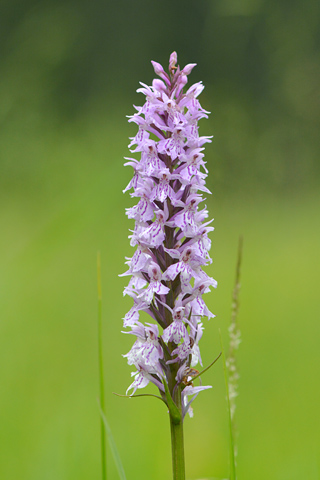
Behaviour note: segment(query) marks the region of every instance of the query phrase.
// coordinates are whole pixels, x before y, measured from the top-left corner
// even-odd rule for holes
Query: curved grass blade
[[[102,479],[107,480],[107,467],[106,456],[105,433],[107,436],[111,451],[119,476],[120,480],[126,480],[125,474],[121,459],[114,440],[112,434],[111,430],[106,418],[104,400],[104,386],[103,363],[102,333],[102,305],[101,272],[101,265],[100,252],[97,253],[97,276],[98,298],[98,344],[99,366],[100,394],[98,401],[101,419],[101,439],[102,461]]]
[[[109,425],[105,415],[100,405],[99,406],[100,410],[100,414],[107,434],[109,444],[111,451],[119,476],[120,480],[126,480],[126,477],[119,453],[117,448]]]

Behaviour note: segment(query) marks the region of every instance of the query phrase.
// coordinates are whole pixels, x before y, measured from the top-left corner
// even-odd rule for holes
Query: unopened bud
[[[193,69],[197,64],[188,64],[182,69],[181,73],[185,75],[189,75]]]
[[[162,81],[158,79],[154,79],[152,83],[153,89],[159,92],[163,91],[164,93],[166,90],[166,86]]]
[[[176,68],[177,58],[177,54],[174,50],[170,56],[169,63],[169,69],[172,73]]]
[[[157,62],[153,61],[150,62],[152,63],[155,73],[163,79],[169,85],[170,85],[170,81],[168,76],[166,72],[164,70],[162,66],[162,65]]]
[[[177,88],[176,95],[178,98],[178,94],[179,96],[181,90],[186,84],[188,80],[186,75],[181,75],[178,80],[177,83]]]
[[[157,62],[153,61],[150,62],[152,63],[155,73],[160,76],[165,73],[163,68],[162,65]]]

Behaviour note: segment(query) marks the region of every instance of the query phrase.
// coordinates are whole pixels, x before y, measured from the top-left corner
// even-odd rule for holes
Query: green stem
[[[173,417],[170,413],[171,440],[172,450],[172,460],[173,476],[173,480],[185,480],[185,471],[184,448],[183,425],[182,413],[181,400],[181,392],[180,388],[177,388],[175,398],[175,402],[181,415],[180,414],[180,419],[178,422],[176,416]]]
[[[102,305],[101,282],[101,265],[100,252],[98,252],[97,257],[97,277],[98,299],[98,350],[99,372],[100,394],[100,408],[105,416],[104,386],[103,363],[102,333]],[[101,451],[102,473],[102,480],[107,480],[106,452],[105,426],[102,415],[101,418]]]

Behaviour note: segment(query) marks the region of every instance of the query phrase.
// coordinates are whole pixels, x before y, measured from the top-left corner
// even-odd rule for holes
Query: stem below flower
[[[170,414],[171,437],[172,455],[173,480],[185,480],[185,471],[184,448],[183,425],[182,413],[181,400],[181,392],[180,388],[177,388],[175,399],[178,408],[181,413],[181,419],[178,423],[175,417],[174,419]]]

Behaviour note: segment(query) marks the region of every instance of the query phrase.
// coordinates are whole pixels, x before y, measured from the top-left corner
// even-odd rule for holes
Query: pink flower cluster
[[[200,81],[184,92],[187,78],[196,64],[188,64],[181,70],[177,65],[177,56],[174,51],[169,58],[169,75],[159,63],[152,62],[155,72],[161,79],[154,79],[151,87],[144,84],[137,91],[145,95],[146,101],[142,107],[134,107],[138,111],[128,119],[138,125],[138,132],[129,145],[130,151],[139,155],[141,159],[127,158],[125,165],[133,168],[133,177],[124,191],[132,190],[130,196],[138,199],[137,205],[126,209],[127,217],[135,220],[135,226],[129,238],[131,246],[136,248],[133,258],[127,259],[128,270],[123,274],[132,277],[123,293],[132,297],[134,304],[124,318],[124,327],[131,328],[128,332],[136,337],[136,341],[126,357],[129,365],[133,365],[137,370],[131,374],[135,378],[127,391],[133,390],[131,395],[151,382],[155,384],[164,398],[164,381],[168,384],[171,394],[180,385],[184,413],[191,412],[190,404],[200,391],[210,386],[193,387],[189,373],[199,362],[202,366],[199,343],[203,333],[202,317],[213,317],[201,296],[217,283],[203,271],[203,267],[212,262],[209,253],[211,245],[208,233],[213,230],[206,206],[200,206],[203,201],[203,192],[210,193],[204,184],[208,173],[204,159],[204,143],[211,142],[210,137],[198,136],[198,121],[209,113],[201,107],[198,98],[204,87]],[[142,311],[148,314],[154,322],[143,324],[139,316]]]

